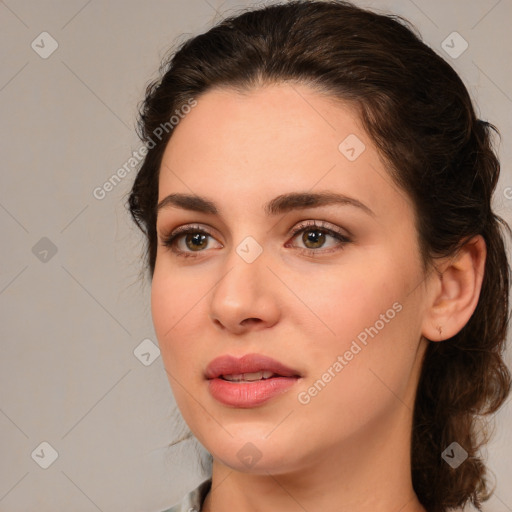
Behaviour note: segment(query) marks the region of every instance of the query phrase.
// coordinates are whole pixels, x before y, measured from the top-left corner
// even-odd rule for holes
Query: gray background
[[[209,0],[166,1],[0,0],[0,120],[2,132],[0,215],[2,239],[0,274],[1,347],[0,370],[0,511],[159,511],[173,504],[205,478],[197,461],[198,443],[190,439],[171,448],[167,446],[186,431],[178,414],[156,346],[147,341],[138,350],[150,355],[136,357],[137,347],[147,338],[156,344],[150,313],[149,283],[138,280],[143,239],[130,220],[123,204],[136,172],[132,171],[100,201],[93,196],[94,189],[103,185],[141,146],[134,131],[137,108],[149,80],[156,77],[161,58],[172,44],[204,31],[223,15],[256,2]],[[462,1],[356,0],[359,5],[403,15],[416,25],[427,43],[449,61],[462,76],[478,106],[479,116],[497,125],[503,135],[499,149],[503,170],[495,199],[495,210],[510,223],[512,202],[511,149],[512,77],[511,0]],[[509,401],[496,417],[496,435],[483,453],[498,481],[495,496],[484,508],[497,512],[512,511],[512,411]],[[455,30],[470,44],[457,59],[447,54],[441,44]],[[49,36],[39,36],[46,30],[59,46],[47,59],[39,55],[52,49]],[[51,461],[51,449],[41,443],[48,442],[59,455],[46,470],[40,466]]]

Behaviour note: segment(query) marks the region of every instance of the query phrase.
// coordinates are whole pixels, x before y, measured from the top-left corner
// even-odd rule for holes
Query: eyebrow
[[[295,192],[277,196],[264,205],[264,212],[269,216],[273,216],[285,213],[294,210],[319,207],[333,204],[347,206],[352,206],[360,209],[375,218],[375,214],[370,208],[360,201],[345,195],[329,192],[309,193],[311,192]],[[198,195],[178,193],[174,193],[167,196],[160,201],[156,208],[156,214],[163,209],[174,207],[207,214],[218,215],[219,210],[216,204],[212,201],[204,197]]]

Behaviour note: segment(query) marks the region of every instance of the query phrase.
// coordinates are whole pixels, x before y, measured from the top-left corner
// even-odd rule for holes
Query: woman
[[[375,14],[345,2],[298,1],[256,9],[225,20],[206,33],[188,40],[164,64],[161,78],[148,87],[140,118],[140,134],[148,149],[129,198],[130,213],[147,238],[146,262],[152,281],[152,317],[169,381],[179,408],[193,434],[212,456],[212,475],[169,511],[224,511],[444,511],[471,502],[479,509],[490,492],[478,450],[485,441],[485,427],[476,423],[478,415],[496,412],[510,392],[511,376],[502,359],[508,323],[509,268],[501,229],[509,227],[491,211],[491,198],[500,173],[491,138],[492,125],[477,118],[468,92],[455,71],[413,33],[402,18]]]

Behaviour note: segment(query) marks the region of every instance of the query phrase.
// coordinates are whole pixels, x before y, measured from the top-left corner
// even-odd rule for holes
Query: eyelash
[[[301,232],[309,230],[312,231],[319,231],[332,237],[338,241],[337,247],[332,248],[328,250],[302,248],[298,248],[299,252],[314,258],[319,253],[323,254],[332,252],[343,249],[345,245],[351,242],[350,238],[343,234],[327,227],[322,222],[312,221],[305,221],[296,227],[289,236],[293,239]],[[203,234],[208,236],[212,236],[211,234],[199,226],[185,226],[178,228],[163,240],[162,245],[171,249],[177,256],[186,258],[191,257],[197,257],[202,251],[183,251],[176,248],[176,243],[181,236],[189,234]]]

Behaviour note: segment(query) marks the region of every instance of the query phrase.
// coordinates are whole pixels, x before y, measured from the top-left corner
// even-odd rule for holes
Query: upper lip
[[[299,372],[286,366],[278,361],[266,356],[259,354],[247,354],[239,358],[229,355],[222,355],[212,360],[208,365],[205,371],[205,378],[212,379],[224,375],[235,375],[247,373],[253,373],[261,371],[270,371],[281,376],[288,377],[300,377]]]

